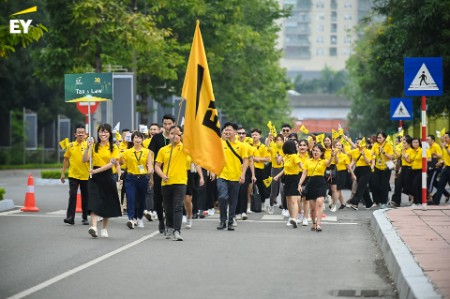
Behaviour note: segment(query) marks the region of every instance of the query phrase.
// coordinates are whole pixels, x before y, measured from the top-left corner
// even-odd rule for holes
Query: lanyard
[[[143,152],[141,150],[140,152],[139,159],[136,153],[136,152],[135,150],[134,154],[139,165],[140,160],[142,156]]]

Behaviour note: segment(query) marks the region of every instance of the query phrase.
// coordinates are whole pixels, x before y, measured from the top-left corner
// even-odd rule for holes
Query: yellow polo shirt
[[[324,176],[327,165],[326,167],[327,160],[323,159],[314,160],[314,158],[311,158],[307,160],[306,161],[304,165],[303,170],[307,170],[307,176]]]
[[[147,165],[149,153],[149,149],[143,147],[138,151],[133,147],[122,153],[122,157],[124,161],[123,165],[127,170],[127,172],[135,175],[139,175],[148,174],[148,169]],[[143,165],[140,168],[139,165]]]
[[[342,171],[347,169],[347,165],[350,164],[350,159],[347,154],[343,153],[344,152],[339,152],[337,155],[338,162],[336,165],[337,172],[338,171]]]
[[[357,167],[364,166],[370,166],[370,163],[366,163],[365,159],[364,158],[361,153],[359,148],[358,148],[349,152],[350,157],[356,162],[355,166]],[[369,149],[365,148],[363,150],[365,154],[369,161],[373,160],[372,159],[372,153]],[[361,158],[360,156],[361,154]]]
[[[242,173],[242,165],[239,159],[235,155],[229,148],[226,141],[222,140],[222,144],[224,149],[226,164],[218,178],[221,178],[230,181],[239,181],[240,177]],[[230,143],[233,148],[238,155],[243,159],[248,158],[249,156],[247,151],[247,147],[241,142],[235,139],[235,141]]]
[[[113,144],[113,150],[114,151],[110,152],[110,147],[109,143],[103,146],[100,143],[97,154],[95,151],[95,145],[92,146],[92,165],[97,167],[101,167],[111,162],[111,159],[115,159],[115,160],[119,159],[119,150],[117,146]],[[113,168],[115,168],[115,165],[113,165]]]
[[[271,158],[272,168],[283,168],[283,163],[282,161],[279,165],[276,158],[279,156],[283,157],[284,155],[283,151],[282,150],[282,144],[277,144],[273,142],[272,142],[268,150]]]
[[[69,161],[69,168],[68,177],[77,179],[82,180],[88,180],[89,176],[89,163],[83,163],[82,158],[84,151],[87,147],[87,142],[83,141],[79,143],[75,141],[70,143],[64,155]]]
[[[147,138],[143,140],[142,145],[143,147],[148,148],[151,141],[152,137],[148,138]]]
[[[450,153],[449,155],[448,151],[450,148],[450,144],[447,144],[445,148],[443,148],[443,157],[444,163],[446,166],[450,166]]]
[[[414,157],[414,152],[412,148],[409,148],[405,150],[405,155],[409,158],[413,159]],[[411,163],[407,162],[402,156],[402,166],[406,166],[407,167],[411,166]]]
[[[385,170],[386,168],[386,161],[388,161],[387,157],[383,154],[380,153],[380,149],[383,148],[384,152],[387,154],[392,155],[394,154],[392,145],[390,143],[386,143],[380,146],[380,144],[379,143],[375,143],[372,148],[372,156],[375,161],[375,167],[380,170]]]
[[[266,146],[260,142],[258,145],[253,144],[254,151],[253,153],[253,157],[263,158],[267,158],[271,156],[270,155],[267,150]],[[262,169],[264,169],[265,163],[263,162],[254,162],[254,164],[255,168]]]
[[[288,154],[284,156],[284,174],[289,175],[295,175],[300,173],[301,171],[301,169],[299,165],[301,162],[301,161],[300,157],[296,154]]]
[[[326,148],[324,154],[324,159],[328,161],[329,160],[331,156],[332,150],[331,148]],[[333,160],[332,160],[330,165],[335,164],[334,158]]]
[[[155,161],[164,165],[162,169],[163,173],[168,175],[168,182],[162,181],[162,186],[180,184],[187,184],[188,177],[186,169],[189,157],[184,151],[184,147],[181,142],[174,146],[172,151],[172,144],[169,144],[163,147],[159,150]],[[170,166],[169,163],[169,158],[170,160]]]
[[[422,148],[420,147],[416,150],[412,149],[413,154],[412,156],[414,160],[412,161],[411,162],[411,169],[416,170],[421,170],[422,168]],[[429,159],[431,158],[431,155],[429,150],[426,150],[426,158]]]

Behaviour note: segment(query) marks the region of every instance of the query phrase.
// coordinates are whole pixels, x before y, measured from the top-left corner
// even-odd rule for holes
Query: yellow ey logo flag
[[[320,143],[322,146],[323,148],[324,146],[324,145],[323,141],[325,137],[325,134],[322,133],[322,134],[316,136],[316,143]]]
[[[59,143],[59,144],[62,150],[66,150],[68,148],[70,143],[68,138],[66,138],[62,140]]]
[[[309,130],[302,124],[299,130],[301,132],[304,134],[307,134],[305,135],[309,134]]]
[[[198,20],[196,26],[182,91],[182,96],[186,101],[186,106],[183,143],[184,143],[184,149],[191,157],[193,162],[214,173],[219,175],[225,165],[225,158],[221,138],[219,116],[216,108],[214,94],[202,38],[199,25]]]

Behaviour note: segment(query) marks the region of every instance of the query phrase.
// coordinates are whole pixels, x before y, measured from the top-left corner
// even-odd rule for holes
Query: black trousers
[[[374,171],[372,174],[372,187],[371,189],[374,201],[381,204],[386,204],[388,201],[388,194],[390,189],[390,185],[389,182],[391,174],[391,170],[387,169],[385,170],[381,170],[377,168],[376,167]]]
[[[255,168],[255,172],[256,182],[261,198],[261,202],[264,203],[266,199],[267,197],[268,199],[267,189],[263,181],[266,177],[265,176],[265,170],[263,169]]]
[[[182,184],[176,184],[163,186],[162,185],[161,189],[164,200],[164,206],[166,213],[166,224],[168,228],[172,228],[177,231],[181,232],[181,227],[183,211],[183,204],[184,197],[186,193],[186,185]]]
[[[240,185],[239,191],[238,200],[235,213],[238,214],[246,213],[247,212],[248,198],[248,188],[251,181],[251,172],[248,168],[245,176],[245,180],[244,184]]]
[[[396,178],[395,179],[395,183],[394,192],[391,198],[392,202],[393,202],[398,206],[402,205],[401,204],[401,196],[403,188],[406,175],[406,168],[404,167],[402,167],[399,172]]]
[[[433,196],[433,200],[434,204],[439,205],[440,203],[441,197],[444,191],[447,184],[450,184],[450,166],[445,166],[443,169],[439,178],[439,181],[437,191]]]
[[[361,200],[364,199],[364,200],[366,207],[371,207],[373,203],[369,192],[368,186],[371,176],[371,170],[370,166],[358,166],[360,167],[356,167],[354,172],[357,179],[357,189],[355,194],[351,200],[350,202],[355,205],[358,205]]]
[[[156,174],[153,174],[154,186],[153,200],[154,206],[154,210],[156,211],[160,225],[163,226],[164,224],[163,196],[162,195],[161,186],[162,180],[160,176]]]
[[[78,187],[80,187],[81,197],[82,203],[81,201],[82,207],[82,219],[87,219],[88,214],[88,180],[81,180],[69,177],[69,196],[67,212],[66,217],[71,219],[75,219],[76,208],[77,196]]]

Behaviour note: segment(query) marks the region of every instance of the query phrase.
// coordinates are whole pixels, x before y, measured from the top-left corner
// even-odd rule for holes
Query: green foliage
[[[381,14],[385,19],[379,24],[372,24],[361,31],[365,34],[356,44],[355,53],[348,61],[347,66],[351,80],[346,92],[353,100],[352,112],[349,118],[351,127],[362,134],[374,133],[373,123],[386,130],[393,129],[398,125],[390,120],[389,99],[393,97],[403,97],[403,57],[443,57],[444,63],[444,74],[450,73],[450,50],[447,46],[450,42],[450,0],[432,0],[428,1],[410,0],[375,0],[375,11]],[[436,116],[450,109],[450,93],[445,92],[449,87],[450,78],[444,75],[444,96],[438,97],[429,97],[427,115]],[[414,122],[420,122],[420,98],[414,98]]]
[[[333,94],[337,92],[343,88],[347,83],[348,79],[348,75],[345,70],[337,71],[333,70],[326,66],[321,72],[319,78],[310,80],[302,80],[302,76],[300,75],[297,76],[294,81],[294,88],[297,92],[302,93]]]
[[[0,170],[19,169],[49,169],[56,168],[61,169],[62,165],[63,164],[57,163],[53,163],[55,164],[32,164],[12,165],[0,165]]]
[[[41,178],[44,179],[60,179],[61,177],[61,170],[42,170],[41,173]],[[65,175],[68,176],[68,172],[66,171]]]
[[[0,188],[0,200],[3,200],[4,199],[4,195],[6,192],[7,191],[3,188]]]

